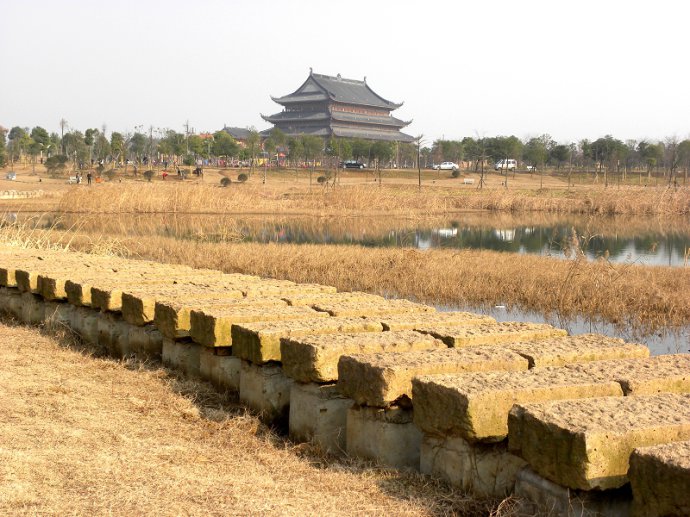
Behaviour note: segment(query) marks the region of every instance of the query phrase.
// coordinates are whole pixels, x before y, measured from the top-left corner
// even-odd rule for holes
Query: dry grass
[[[0,399],[0,515],[236,515],[259,514],[300,515],[482,515],[511,513],[511,501],[482,501],[468,498],[424,476],[369,467],[353,462],[320,457],[306,446],[295,446],[271,433],[256,419],[202,383],[180,379],[164,369],[139,363],[122,363],[95,357],[61,346],[57,340],[32,330],[0,324]]]
[[[421,192],[413,186],[387,185],[382,188],[371,186],[345,186],[328,190],[285,185],[267,186],[252,184],[223,188],[200,183],[130,183],[100,185],[96,188],[75,188],[67,190],[61,200],[58,209],[64,212],[95,213],[303,213],[316,214],[393,213],[419,216],[446,214],[464,210],[476,209],[513,212],[532,211],[583,214],[690,214],[690,189],[646,188],[638,187],[608,188],[592,187],[569,190],[546,190],[464,189],[440,187],[424,187]]]

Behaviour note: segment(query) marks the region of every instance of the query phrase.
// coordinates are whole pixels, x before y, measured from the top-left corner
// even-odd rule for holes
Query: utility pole
[[[421,145],[423,138],[424,134],[420,134],[416,139],[417,143],[417,157],[418,179],[418,186],[420,193],[421,191]]]
[[[189,135],[189,120],[187,120],[184,125],[185,129],[186,150],[186,152],[187,156],[189,153],[189,141],[188,143]]]

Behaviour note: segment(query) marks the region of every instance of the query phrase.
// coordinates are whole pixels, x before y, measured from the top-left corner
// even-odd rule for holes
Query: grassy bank
[[[434,249],[425,251],[395,248],[367,248],[356,246],[236,243],[230,242],[215,243],[151,236],[112,238],[94,235],[55,231],[46,232],[36,231],[28,235],[8,230],[4,231],[4,239],[19,242],[29,239],[47,244],[58,241],[75,249],[123,254],[162,261],[293,280],[299,282],[314,282],[333,285],[342,290],[359,290],[414,299],[428,303],[454,306],[503,304],[567,320],[579,315],[597,321],[605,321],[622,328],[631,328],[641,333],[681,327],[690,323],[690,269],[613,264],[603,260],[589,263],[574,244],[571,260],[487,251]]]
[[[431,215],[446,214],[464,210],[483,210],[516,212],[529,211],[560,213],[609,215],[622,214],[646,214],[673,215],[690,213],[690,189],[645,188],[641,187],[557,189],[545,190],[466,189],[425,186],[421,191],[410,185],[360,186],[342,186],[335,189],[311,188],[285,185],[265,186],[258,184],[236,185],[226,188],[199,183],[170,182],[135,182],[99,185],[92,188],[73,188],[66,190],[57,207],[60,211],[84,213],[243,213],[380,214]]]
[[[225,395],[219,395],[207,384],[181,378],[160,367],[134,362],[120,362],[91,356],[92,350],[77,350],[78,344],[65,335],[59,340],[30,329],[0,323],[3,338],[0,348],[0,433],[3,443],[0,453],[0,515],[236,515],[259,514],[302,515],[510,515],[515,503],[472,499],[425,476],[370,467],[360,462],[323,457],[306,445],[295,445],[277,436]]]

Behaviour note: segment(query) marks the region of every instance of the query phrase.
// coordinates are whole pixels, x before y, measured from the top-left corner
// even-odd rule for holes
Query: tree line
[[[106,126],[82,131],[70,128],[63,118],[60,122],[60,133],[51,133],[39,126],[32,128],[13,127],[8,131],[0,126],[0,166],[23,160],[34,165],[39,162],[59,170],[71,162],[74,168],[128,166],[182,165],[191,166],[201,160],[218,165],[246,165],[253,167],[258,164],[285,166],[337,166],[342,160],[353,159],[362,161],[375,169],[394,167],[429,167],[444,161],[454,161],[463,168],[479,172],[501,159],[517,159],[522,168],[530,164],[530,169],[543,170],[547,167],[562,171],[587,171],[608,181],[613,173],[624,180],[627,174],[644,171],[648,177],[660,173],[671,182],[676,181],[681,172],[686,183],[690,164],[690,140],[670,137],[660,141],[642,140],[619,140],[610,135],[593,140],[584,139],[577,142],[556,142],[547,134],[522,140],[515,136],[467,137],[457,140],[438,139],[427,145],[420,136],[414,143],[402,143],[340,138],[325,139],[307,134],[290,138],[277,128],[265,136],[250,127],[246,139],[238,142],[225,130],[202,134],[150,128],[129,133],[113,131],[107,137]]]

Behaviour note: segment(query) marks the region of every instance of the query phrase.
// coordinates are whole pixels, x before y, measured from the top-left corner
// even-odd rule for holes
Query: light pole
[[[416,138],[417,146],[417,156],[418,176],[418,186],[420,193],[421,191],[421,146],[423,138],[424,134],[420,135]]]

